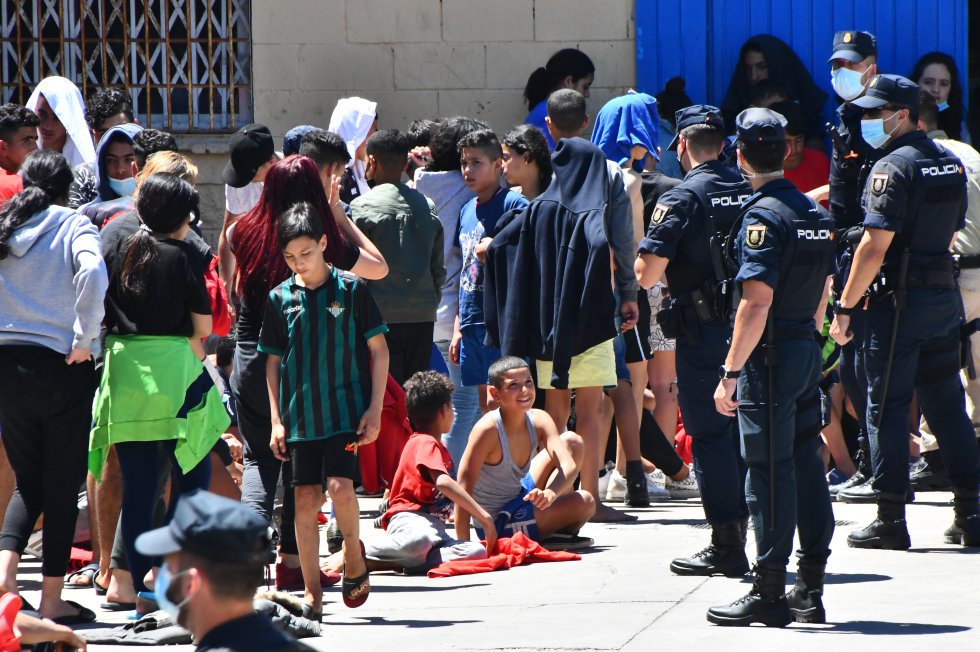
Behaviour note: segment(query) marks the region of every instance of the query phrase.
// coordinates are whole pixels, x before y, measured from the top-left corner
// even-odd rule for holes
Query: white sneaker
[[[607,502],[614,501],[621,502],[624,500],[627,488],[626,478],[614,469],[606,474],[610,479],[605,494],[605,499]]]
[[[664,473],[659,469],[655,469],[654,471],[645,474],[647,482],[648,491],[654,491],[657,489],[665,489],[666,477]]]
[[[675,481],[670,478],[666,478],[665,487],[669,492],[672,498],[695,498],[700,496],[700,493],[693,470],[691,470],[686,478],[681,481]]]
[[[615,468],[615,464],[609,460],[604,467],[605,472],[604,475],[600,476],[598,480],[598,496],[604,496],[608,488],[611,477],[611,473]]]

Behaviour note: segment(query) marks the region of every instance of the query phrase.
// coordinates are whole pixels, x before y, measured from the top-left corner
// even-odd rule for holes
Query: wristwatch
[[[720,379],[737,379],[742,371],[740,370],[729,370],[723,365],[719,367],[718,373]]]
[[[861,304],[860,302],[856,305],[852,307],[844,307],[839,300],[835,302],[833,308],[835,314],[842,316],[850,316],[854,310],[856,310]]]

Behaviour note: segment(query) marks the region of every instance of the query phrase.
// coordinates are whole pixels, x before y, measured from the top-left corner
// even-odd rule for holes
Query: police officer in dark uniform
[[[850,324],[870,288],[867,304],[867,341],[875,343],[864,350],[869,381],[868,424],[874,469],[873,490],[877,496],[878,516],[869,526],[848,536],[848,546],[863,548],[908,549],[910,541],[905,519],[905,500],[909,488],[908,457],[908,416],[913,394],[938,440],[954,491],[954,524],[946,533],[947,541],[980,547],[980,507],[978,503],[980,460],[959,377],[963,310],[955,279],[950,244],[956,231],[965,224],[966,178],[961,161],[917,129],[920,87],[904,77],[880,74],[872,80],[868,92],[854,103],[865,111],[861,126],[865,142],[881,150],[881,156],[868,175],[863,194],[864,232],[853,261],[850,276],[838,301],[831,335],[841,344],[851,338]]]
[[[785,118],[769,109],[745,109],[737,118],[738,163],[755,193],[743,203],[732,248],[739,294],[731,345],[719,374],[721,378],[714,395],[716,408],[722,415],[737,416],[743,456],[748,467],[746,498],[753,520],[757,551],[755,583],[748,595],[730,605],[709,608],[706,619],[716,624],[745,626],[755,622],[781,627],[792,621],[825,623],[821,594],[834,521],[820,450],[819,382],[821,375],[821,352],[814,336],[817,314],[822,321],[826,289],[834,258],[834,225],[828,213],[783,177]],[[797,529],[800,546],[796,587],[784,596],[787,565]]]
[[[861,187],[859,178],[862,167],[873,164],[876,154],[861,138],[860,123],[862,110],[852,102],[864,95],[872,79],[877,73],[877,45],[875,35],[865,31],[848,30],[837,32],[834,37],[832,55],[828,61],[831,65],[832,85],[837,95],[844,100],[838,107],[837,112],[839,124],[831,134],[834,146],[829,183],[829,206],[838,234],[838,272],[835,277],[834,286],[838,294],[844,288],[854,247],[847,236],[848,231],[861,225],[863,218],[860,202]],[[865,427],[866,399],[866,378],[860,350],[863,339],[863,315],[855,315],[851,325],[857,336],[841,350],[840,375],[846,393],[855,409],[863,446],[858,458],[858,473],[843,483],[831,488],[832,494],[866,483],[870,474],[864,450],[867,440]]]
[[[163,557],[163,563],[157,573],[154,588],[159,605],[177,623],[191,632],[200,652],[311,652],[311,648],[300,643],[274,625],[268,617],[255,611],[253,604],[254,592],[262,580],[262,572],[272,553],[266,521],[250,508],[239,502],[204,491],[197,491],[180,497],[172,519],[167,526],[139,535],[135,546],[143,555]],[[318,633],[319,623],[309,623],[310,634]]]
[[[682,169],[688,171],[682,183],[664,194],[656,205],[646,238],[641,242],[635,270],[642,287],[649,288],[665,275],[670,294],[670,305],[657,316],[666,336],[675,337],[678,399],[687,433],[692,437],[694,465],[705,514],[712,529],[711,544],[691,557],[672,560],[670,567],[675,574],[742,576],[749,570],[744,548],[747,513],[744,498],[744,469],[738,452],[737,431],[734,419],[710,409],[717,370],[724,360],[730,328],[724,303],[725,282],[729,276],[723,262],[722,243],[739,213],[739,206],[751,193],[751,188],[738,173],[717,159],[725,143],[725,130],[719,108],[697,104],[676,112],[677,134],[668,149],[676,150]]]

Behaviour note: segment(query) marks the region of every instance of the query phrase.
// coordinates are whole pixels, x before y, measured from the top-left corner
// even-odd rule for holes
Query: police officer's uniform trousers
[[[975,489],[980,481],[980,462],[973,427],[965,409],[964,391],[960,379],[960,343],[963,309],[953,274],[948,246],[954,232],[964,224],[966,195],[965,176],[958,158],[939,147],[919,130],[900,137],[887,147],[868,177],[863,196],[865,227],[889,230],[896,233],[882,265],[884,282],[872,287],[868,309],[865,359],[868,375],[868,426],[875,477],[873,487],[877,493],[904,497],[909,486],[908,459],[908,415],[913,393],[917,394],[920,409],[936,435],[953,487]],[[900,278],[903,254],[908,256],[908,272],[904,283],[906,308],[900,312],[888,386],[884,385],[896,308],[895,295],[903,290]],[[880,425],[875,424],[881,411]]]
[[[823,566],[830,553],[829,547],[834,529],[834,519],[820,451],[819,383],[821,375],[821,351],[813,336],[813,319],[834,254],[832,221],[828,215],[795,189],[791,182],[779,178],[766,184],[743,205],[739,234],[734,243],[739,269],[735,282],[762,281],[775,290],[766,333],[745,364],[737,384],[738,418],[742,454],[748,466],[745,497],[753,520],[757,549],[757,562],[760,566],[785,568],[792,550],[794,534],[798,529],[800,541],[799,558],[809,564]],[[770,440],[773,437],[775,478],[771,477]],[[772,364],[772,420],[770,424],[770,368]],[[775,514],[771,504],[771,486],[775,489]]]
[[[713,395],[718,379],[718,369],[724,362],[732,329],[719,305],[705,306],[718,298],[705,291],[705,282],[716,277],[709,251],[711,235],[719,231],[727,234],[739,212],[740,203],[751,195],[751,189],[741,176],[719,161],[710,161],[690,170],[682,183],[662,195],[653,212],[647,238],[639,246],[640,253],[652,253],[671,260],[665,272],[671,296],[669,312],[661,312],[659,319],[669,314],[672,326],[666,327],[676,339],[676,364],[678,401],[686,432],[692,437],[693,462],[706,518],[713,527],[740,522],[749,515],[743,499],[745,468],[738,451],[738,433],[735,420],[720,414],[714,409]],[[706,321],[695,307],[694,292],[703,308],[715,314]],[[720,238],[717,245],[720,262]]]

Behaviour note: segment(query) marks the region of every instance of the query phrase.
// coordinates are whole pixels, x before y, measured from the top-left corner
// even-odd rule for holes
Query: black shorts
[[[357,474],[359,460],[356,452],[347,449],[347,447],[359,438],[355,433],[334,435],[328,438],[307,441],[291,442],[288,445],[292,466],[293,476],[292,486],[313,485],[323,485],[327,478],[336,477],[354,480]]]
[[[637,326],[621,334],[626,345],[625,354],[625,362],[629,364],[650,360],[653,356],[650,347],[650,337],[651,309],[648,301],[642,295],[639,303],[639,314]]]

